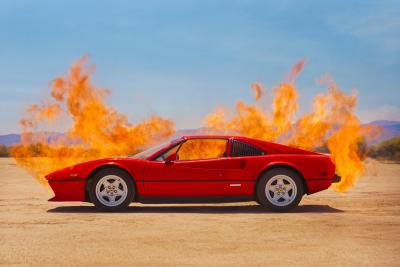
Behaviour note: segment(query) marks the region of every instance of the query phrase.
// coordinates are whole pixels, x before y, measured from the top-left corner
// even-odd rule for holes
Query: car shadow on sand
[[[171,205],[153,206],[155,205],[137,206],[131,205],[125,210],[118,213],[189,213],[212,214],[253,214],[272,213],[272,212],[258,205],[225,205],[221,206],[217,205],[213,206],[209,205],[208,206],[198,205],[183,206],[179,205]],[[289,212],[290,213],[339,213],[345,211],[338,209],[326,205],[301,205]],[[51,213],[102,213],[93,206],[62,206],[47,210]]]

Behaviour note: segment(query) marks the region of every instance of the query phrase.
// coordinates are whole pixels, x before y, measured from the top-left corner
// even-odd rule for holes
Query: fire
[[[257,100],[261,99],[261,98],[264,93],[264,89],[262,85],[263,84],[256,82],[258,83],[255,83],[251,84],[251,89],[254,91],[255,95],[255,99]]]
[[[93,67],[88,65],[88,57],[83,57],[73,65],[67,75],[59,77],[51,82],[50,98],[43,103],[33,105],[27,109],[25,116],[21,121],[22,131],[22,145],[14,148],[12,152],[17,162],[35,176],[40,182],[45,183],[44,175],[51,172],[86,160],[121,155],[126,155],[137,151],[145,146],[152,144],[169,137],[175,132],[173,121],[155,115],[137,124],[130,123],[127,117],[105,104],[105,98],[110,94],[109,90],[99,88],[92,84],[91,77],[94,71]],[[40,127],[51,126],[58,123],[70,124],[65,135],[57,135],[53,138],[49,137],[49,133],[44,132],[40,134],[36,133]]]
[[[178,154],[180,160],[185,160],[200,159],[198,158],[204,159],[217,158],[222,157],[226,150],[227,145],[227,141],[222,139],[192,139],[187,141],[183,144],[179,150]]]
[[[95,69],[88,64],[88,57],[83,57],[74,64],[66,75],[57,78],[51,82],[50,98],[39,104],[35,104],[28,108],[24,117],[21,121],[22,131],[22,145],[16,147],[11,151],[18,163],[32,173],[41,182],[45,183],[44,175],[58,169],[87,160],[129,154],[169,137],[175,132],[173,121],[155,115],[137,124],[130,123],[127,117],[106,104],[104,99],[110,94],[109,90],[96,87],[90,79]],[[219,107],[205,118],[205,124],[212,131],[220,133],[236,133],[244,136],[284,143],[306,149],[313,149],[325,145],[331,153],[332,160],[336,165],[338,174],[342,176],[342,181],[334,185],[335,189],[342,192],[352,186],[365,169],[359,150],[359,141],[372,130],[363,128],[355,113],[357,98],[356,93],[349,94],[343,93],[328,75],[320,81],[328,85],[328,92],[317,95],[314,99],[312,111],[296,119],[298,108],[298,92],[295,85],[295,80],[305,66],[304,59],[294,66],[285,80],[273,89],[271,105],[262,105],[265,101],[265,90],[262,84],[258,82],[250,85],[255,95],[255,102],[250,104],[238,100],[234,109]],[[207,143],[188,143],[179,154],[183,158],[203,157],[218,157],[225,149],[226,144],[220,140],[208,140]],[[38,131],[44,127],[61,125],[69,125],[65,134]],[[264,106],[271,106],[273,110],[268,110]]]
[[[354,184],[357,179],[364,171],[364,164],[358,149],[358,145],[362,138],[368,131],[362,128],[359,120],[355,114],[355,110],[357,99],[355,93],[348,95],[341,91],[331,78],[327,76],[321,81],[328,84],[329,88],[327,93],[318,95],[314,99],[312,111],[295,120],[295,116],[298,109],[298,94],[295,84],[295,79],[304,67],[305,61],[299,61],[292,69],[286,80],[273,90],[272,112],[264,108],[258,103],[262,100],[262,85],[258,83],[250,87],[256,92],[256,102],[252,104],[247,104],[242,101],[237,102],[235,110],[220,107],[213,113],[206,117],[205,124],[213,131],[234,132],[245,136],[283,143],[306,149],[314,149],[326,143],[331,155],[332,160],[336,165],[338,174],[342,176],[342,181],[334,186],[336,190],[343,192]]]

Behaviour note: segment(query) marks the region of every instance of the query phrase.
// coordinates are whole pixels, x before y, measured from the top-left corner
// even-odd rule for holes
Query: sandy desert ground
[[[202,266],[206,265],[241,266],[301,265],[308,266],[336,265],[358,266],[362,265],[389,266],[400,265],[400,164],[377,164],[378,176],[368,175],[362,177],[359,183],[347,193],[341,194],[328,190],[318,194],[304,197],[300,207],[290,213],[278,214],[265,211],[254,203],[203,205],[132,205],[125,213],[97,213],[90,204],[72,203],[51,203],[46,201],[52,194],[40,185],[11,159],[0,159],[0,224],[0,264],[8,266],[86,266],[98,264],[110,264],[144,266]]]

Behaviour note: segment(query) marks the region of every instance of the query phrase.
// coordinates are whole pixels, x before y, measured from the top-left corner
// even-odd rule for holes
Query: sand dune
[[[0,265],[83,266],[98,264],[111,264],[143,266],[213,266],[218,265],[241,266],[302,265],[306,266],[337,265],[399,265],[400,258],[400,164],[377,164],[377,176],[367,175],[362,177],[359,183],[347,193],[343,194],[328,190],[315,195],[305,196],[297,209],[288,214],[276,214],[264,210],[253,202],[238,204],[194,205],[144,205],[132,204],[126,213],[97,213],[91,204],[73,203],[52,203],[46,202],[52,195],[23,170],[18,167],[12,159],[0,159]]]

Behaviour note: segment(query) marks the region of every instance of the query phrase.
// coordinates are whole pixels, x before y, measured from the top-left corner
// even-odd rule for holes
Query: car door
[[[221,189],[222,190],[221,195],[252,195],[254,192],[255,178],[260,168],[265,162],[266,159],[259,156],[265,155],[265,152],[258,148],[244,142],[233,139],[232,138],[230,148],[231,146],[229,157],[227,158],[226,169],[226,173],[227,181]]]
[[[205,138],[192,138],[184,141],[157,158],[147,162],[143,178],[146,196],[174,196],[178,197],[201,196],[215,196],[219,194],[224,180],[226,176],[226,155],[227,139]]]

